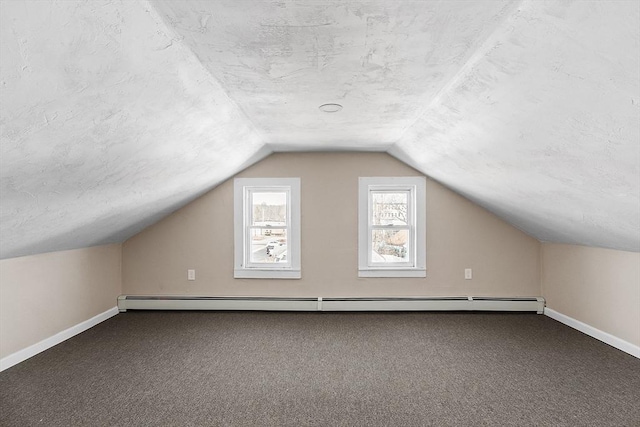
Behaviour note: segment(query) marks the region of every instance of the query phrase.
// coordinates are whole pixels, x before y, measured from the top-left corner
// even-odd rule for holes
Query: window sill
[[[281,270],[259,269],[234,269],[234,278],[245,278],[268,279],[301,279],[301,270]]]
[[[410,269],[366,269],[368,270],[360,269],[358,272],[358,277],[367,277],[390,278],[421,278],[426,277],[426,269],[417,269],[414,268]]]

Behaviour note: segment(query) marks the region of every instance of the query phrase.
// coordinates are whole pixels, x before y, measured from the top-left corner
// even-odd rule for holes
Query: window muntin
[[[235,262],[234,277],[241,278],[300,278],[300,178],[238,178],[234,181],[235,229]]]
[[[426,238],[425,190],[426,182],[425,177],[360,177],[359,193],[359,277],[424,277],[426,273],[426,262],[425,258]]]

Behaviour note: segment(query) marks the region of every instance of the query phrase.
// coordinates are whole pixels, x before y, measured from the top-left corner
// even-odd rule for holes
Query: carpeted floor
[[[640,360],[543,316],[532,314],[477,313],[308,313],[268,312],[125,312],[0,374],[0,424],[4,426],[197,426],[218,425],[241,426],[482,426],[640,426]]]

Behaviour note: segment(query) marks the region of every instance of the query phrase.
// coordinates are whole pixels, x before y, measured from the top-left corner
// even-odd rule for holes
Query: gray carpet
[[[0,374],[0,424],[4,426],[156,426],[160,425],[189,426],[226,425],[233,426],[479,426],[640,426],[640,360],[543,316],[532,314],[474,313],[289,313],[251,312],[129,312],[117,316]]]

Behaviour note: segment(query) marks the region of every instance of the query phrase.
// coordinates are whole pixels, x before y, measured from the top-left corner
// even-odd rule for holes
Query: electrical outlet
[[[193,269],[188,269],[187,272],[188,280],[191,281],[195,281],[195,270]]]
[[[465,279],[467,280],[471,280],[472,278],[472,269],[470,268],[466,268],[464,273],[465,275]]]

